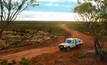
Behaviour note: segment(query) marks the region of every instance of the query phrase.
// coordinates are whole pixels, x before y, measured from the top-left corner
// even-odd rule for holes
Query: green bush
[[[101,50],[103,51],[99,51],[99,53],[107,54],[107,50]]]
[[[30,61],[28,59],[22,58],[20,62],[21,65],[31,65]]]
[[[16,64],[16,60],[12,60],[12,64]]]
[[[20,42],[20,43],[15,42],[11,44],[15,47],[22,47],[26,45],[24,44]]]
[[[15,46],[17,47],[22,47],[26,45],[22,43],[21,43],[20,43]]]
[[[98,56],[100,61],[107,61],[107,51],[106,50],[102,50],[98,52]]]
[[[0,64],[1,65],[8,65],[8,60],[4,59],[6,60],[2,60]]]

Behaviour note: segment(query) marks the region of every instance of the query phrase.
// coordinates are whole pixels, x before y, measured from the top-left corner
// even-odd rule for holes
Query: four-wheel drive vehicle
[[[66,49],[68,52],[71,48],[75,47],[80,48],[81,44],[82,46],[83,41],[81,39],[77,38],[67,38],[63,44],[62,42],[59,46],[60,51],[61,50]]]

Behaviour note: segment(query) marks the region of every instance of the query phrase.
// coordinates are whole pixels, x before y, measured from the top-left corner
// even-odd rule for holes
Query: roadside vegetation
[[[22,47],[28,45],[30,45],[38,43],[42,43],[50,40],[54,41],[57,40],[58,35],[59,36],[68,36],[66,35],[68,34],[63,31],[58,27],[58,23],[54,22],[48,23],[50,22],[15,22],[11,24],[5,29],[5,30],[2,35],[0,43],[0,49],[3,50],[13,47]]]
[[[84,33],[89,32],[88,28],[85,22],[70,22],[66,23],[69,28],[79,31]]]
[[[87,25],[87,22],[68,22],[66,23],[69,28],[76,30],[88,35],[91,35],[89,28]],[[106,30],[105,32],[104,36],[105,34],[105,39],[107,39],[107,32]],[[107,30],[107,23],[105,21],[105,29]],[[97,21],[96,23],[98,23]]]
[[[25,58],[21,58],[21,60],[18,64],[16,61],[17,60],[12,60],[12,62],[8,62],[8,60],[2,60],[0,63],[0,65],[31,65],[31,64],[30,60]]]
[[[9,25],[6,29],[7,30],[21,29],[29,29],[39,31],[45,31],[51,33],[51,34],[60,36],[61,35],[65,35],[65,32],[63,31],[58,27],[59,23],[57,22],[42,22],[28,21],[27,22],[21,21],[23,22],[19,21],[21,22],[14,22],[14,23]]]
[[[94,45],[95,54],[96,54],[101,61],[103,61],[107,60],[107,58],[106,60],[107,54],[103,52],[104,50],[104,40],[106,37],[105,38],[106,31],[106,27],[107,17],[106,19],[107,15],[107,10],[106,12],[107,8],[107,5],[106,7],[107,3],[106,4],[107,1],[105,0],[101,0],[103,1],[97,0],[93,0],[89,1],[91,0],[86,0],[83,2],[79,0],[78,0],[78,4],[80,4],[74,8],[74,12],[79,14],[84,22],[86,22],[90,33],[93,39]],[[77,19],[79,19],[78,16]],[[95,3],[97,4],[94,4]]]

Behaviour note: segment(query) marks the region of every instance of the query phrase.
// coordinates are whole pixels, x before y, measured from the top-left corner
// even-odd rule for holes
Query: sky
[[[40,6],[36,6],[34,7],[30,6],[24,11],[18,15],[17,20],[21,20],[34,21],[75,21],[75,17],[77,14],[73,12],[75,7],[78,5],[77,0],[37,0],[37,2],[39,5]]]

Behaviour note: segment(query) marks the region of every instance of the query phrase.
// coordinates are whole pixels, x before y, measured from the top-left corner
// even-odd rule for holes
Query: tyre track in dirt
[[[32,49],[25,51],[20,52],[11,54],[9,54],[5,56],[1,55],[3,56],[0,55],[0,60],[3,59],[8,59],[10,63],[12,60],[20,61],[20,59],[24,57],[28,59],[32,59],[32,58],[45,53],[54,53],[58,51],[59,49],[58,50],[58,45],[53,45],[55,46],[51,46],[43,48],[36,49]],[[83,39],[86,44],[88,41],[89,44],[93,42],[89,40],[92,40],[91,36],[85,35],[84,34],[74,30],[70,29],[64,24],[60,24],[59,27],[69,34],[69,37],[77,37]],[[58,42],[63,42],[63,40],[61,40]],[[85,43],[84,45],[86,45]],[[87,39],[88,39],[88,40],[87,41]]]

